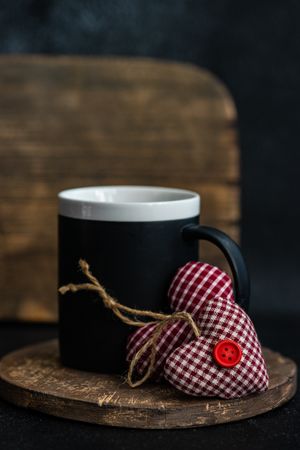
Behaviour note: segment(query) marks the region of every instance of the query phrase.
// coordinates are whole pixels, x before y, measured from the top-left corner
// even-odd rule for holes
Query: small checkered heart
[[[164,369],[164,377],[177,389],[194,396],[215,396],[223,398],[238,398],[252,393],[265,391],[268,387],[268,376],[260,345],[253,324],[245,312],[236,304],[227,299],[214,298],[202,304],[198,324],[202,332],[199,338],[193,339],[177,348],[167,357]]]
[[[206,263],[196,262],[192,261],[179,268],[170,286],[168,293],[172,310],[179,311],[183,310],[192,314],[194,318],[197,318],[202,306],[205,301],[216,297],[227,299],[234,302],[233,288],[231,278],[223,271],[216,267]]]
[[[158,381],[163,377],[164,364],[167,357],[171,352],[179,346],[190,341],[195,336],[188,323],[181,320],[179,320],[169,325],[168,325],[159,338],[156,345],[157,352],[156,355],[154,370],[151,376],[152,379]],[[129,337],[127,347],[127,361],[130,362],[136,354],[146,342],[152,336],[157,324],[148,324],[138,330]],[[148,367],[150,355],[150,349],[148,349],[141,357],[136,365],[135,370],[141,375],[143,375]]]
[[[190,262],[179,268],[171,284],[168,293],[172,311],[185,311],[190,313],[196,320],[200,312],[202,304],[207,300],[217,297],[222,297],[234,302],[232,283],[230,277],[219,269],[206,263],[198,262]],[[158,340],[156,347],[157,349],[154,371],[151,378],[158,380],[163,376],[163,372],[165,361],[169,354],[179,346],[189,342],[194,336],[189,324],[181,320],[169,325],[163,332]],[[127,361],[130,362],[139,350],[152,335],[157,324],[148,324],[139,329],[129,337],[127,348]],[[149,363],[150,349],[141,356],[136,366],[136,372],[143,376]]]

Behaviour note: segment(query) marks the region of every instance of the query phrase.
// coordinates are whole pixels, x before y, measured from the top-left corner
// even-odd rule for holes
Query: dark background
[[[299,111],[300,39],[300,0],[261,1],[249,0],[64,0],[0,0],[0,53],[101,54],[148,56],[191,62],[209,69],[227,85],[236,103],[239,119],[242,171],[242,245],[251,273],[253,290],[252,303],[257,331],[263,343],[299,361],[299,321],[296,313],[300,313],[300,304],[298,290],[300,242],[298,235],[300,228],[300,204],[298,196],[300,185]],[[77,423],[46,416],[30,410],[24,411],[0,400],[0,444],[5,449],[68,448],[153,449],[154,444],[162,448],[188,449],[294,449],[299,447],[299,395],[287,405],[258,417],[228,425],[190,430],[155,431],[119,430]],[[56,327],[25,324],[2,324],[0,331],[0,351],[1,355],[22,345],[56,336]]]
[[[232,94],[238,110],[240,135],[242,174],[242,246],[247,259],[252,279],[252,309],[257,312],[300,313],[300,304],[298,291],[300,242],[298,235],[300,228],[300,211],[298,193],[300,187],[299,118],[300,33],[299,29],[300,1],[187,0],[64,0],[0,0],[0,53],[92,54],[137,55],[191,62],[209,69],[225,83]]]

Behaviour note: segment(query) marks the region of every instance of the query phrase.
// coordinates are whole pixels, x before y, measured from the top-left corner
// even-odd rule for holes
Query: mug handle
[[[199,225],[191,224],[184,227],[183,226],[182,233],[183,238],[187,240],[201,239],[206,240],[214,244],[222,251],[230,266],[233,275],[235,290],[236,303],[238,304],[247,312],[249,307],[250,289],[250,284],[248,272],[245,261],[240,248],[236,242],[223,232],[215,228]]]

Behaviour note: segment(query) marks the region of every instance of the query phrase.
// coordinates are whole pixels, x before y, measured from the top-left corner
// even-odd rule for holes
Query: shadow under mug
[[[145,310],[169,312],[167,293],[171,281],[179,267],[190,261],[198,260],[198,240],[203,239],[211,242],[221,249],[230,265],[234,280],[236,301],[247,311],[249,299],[249,282],[247,270],[239,246],[223,232],[210,227],[199,225],[200,197],[197,193],[191,191],[171,188],[138,186],[104,186],[79,188],[62,191],[59,195],[59,286],[71,283],[81,283],[87,281],[78,268],[78,262],[81,257],[88,262],[93,273],[105,287],[109,293],[121,303],[134,308]],[[59,294],[59,337],[61,361],[64,365],[79,369],[104,373],[123,373],[126,369],[126,342],[129,335],[135,329],[123,323],[109,310],[105,308],[95,292],[82,291],[75,293]]]

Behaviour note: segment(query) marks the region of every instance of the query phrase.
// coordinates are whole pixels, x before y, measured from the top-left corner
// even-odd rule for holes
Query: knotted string
[[[88,264],[84,259],[79,259],[79,265],[84,275],[89,279],[90,283],[75,284],[71,283],[59,288],[59,292],[63,295],[68,292],[76,292],[84,290],[97,292],[106,308],[110,309],[120,320],[126,324],[138,327],[142,327],[147,324],[156,323],[156,326],[151,336],[136,353],[130,363],[127,378],[127,383],[132,387],[137,387],[144,383],[152,374],[154,370],[155,360],[157,352],[157,342],[163,331],[170,323],[178,320],[182,320],[189,323],[196,337],[200,337],[200,331],[192,317],[188,312],[183,311],[175,312],[169,315],[145,310],[140,310],[128,307],[119,303],[116,299],[109,295],[105,289],[91,272]],[[143,377],[137,381],[133,381],[134,370],[138,362],[142,356],[151,346],[151,349],[147,371]],[[148,322],[144,322],[136,319],[135,316],[148,317],[155,320]],[[126,314],[133,316],[135,317],[130,319]]]

